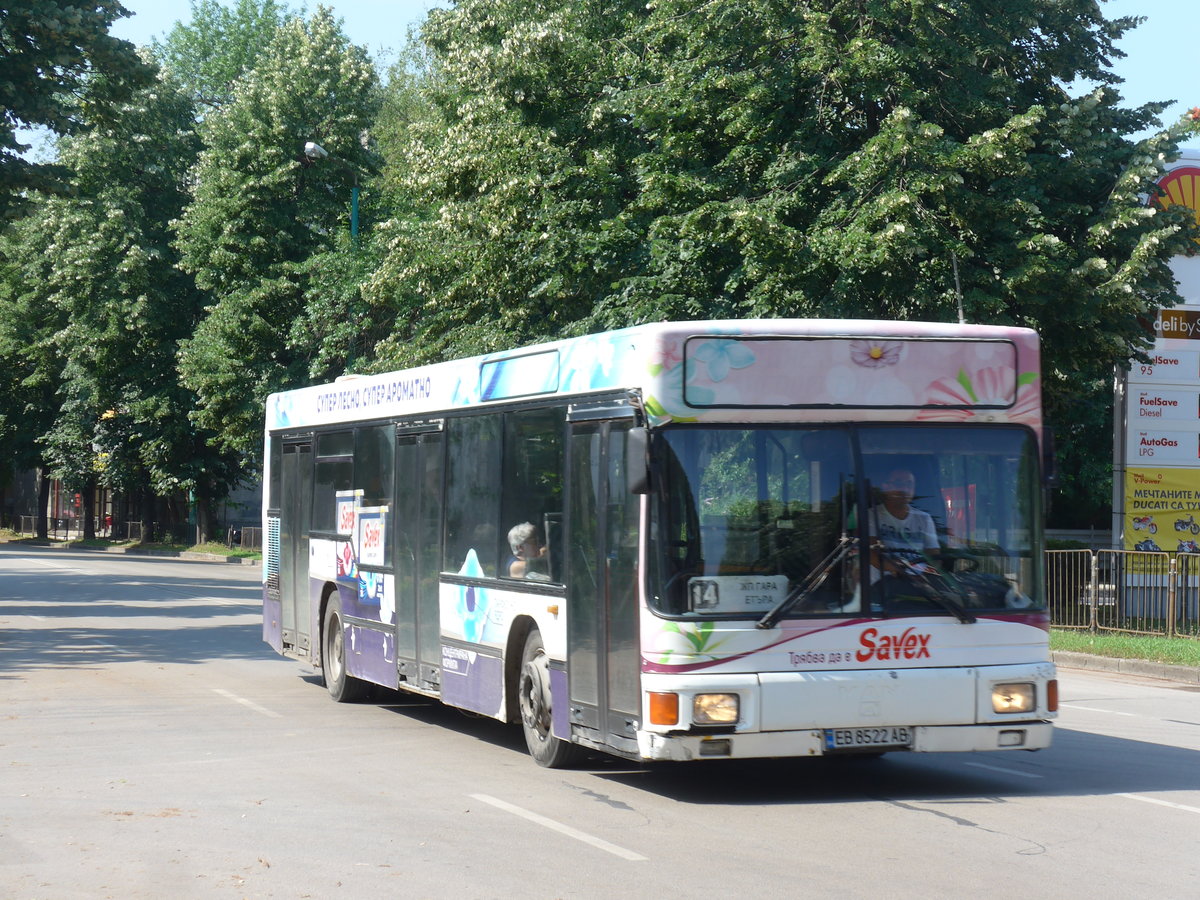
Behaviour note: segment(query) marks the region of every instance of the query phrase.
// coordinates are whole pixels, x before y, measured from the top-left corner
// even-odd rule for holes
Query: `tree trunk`
[[[197,531],[196,542],[202,544],[216,539],[216,520],[215,505],[212,499],[211,493],[206,487],[196,489],[195,494]]]
[[[114,492],[111,499],[112,513],[112,519],[109,531],[110,537],[119,540],[125,540],[128,535],[125,526],[128,516],[128,494],[123,491],[119,493]]]
[[[95,540],[96,536],[95,520],[96,510],[95,506],[96,492],[96,482],[94,477],[89,477],[86,481],[82,493],[82,505],[81,514],[83,518],[83,540]]]
[[[154,497],[148,488],[143,488],[139,491],[138,514],[140,537],[140,543],[149,543],[154,539],[153,530],[152,514],[154,506]]]
[[[47,511],[49,503],[51,487],[51,480],[48,469],[44,467],[38,467],[38,498],[36,532],[37,538],[44,540],[48,538],[48,530]]]

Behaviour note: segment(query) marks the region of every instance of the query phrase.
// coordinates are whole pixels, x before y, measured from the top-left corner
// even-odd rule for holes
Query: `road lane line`
[[[1040,779],[1045,776],[991,765],[977,762],[965,762],[964,765],[973,767],[1026,778],[1035,779]]]
[[[1110,710],[1067,703],[1060,703],[1059,708],[1078,710],[1119,716],[1134,717],[1140,717],[1139,714]]]
[[[549,829],[630,861],[647,861],[648,858],[632,851],[610,843],[599,838],[530,811],[485,794],[471,794],[469,796]]]
[[[240,697],[226,690],[217,688],[211,689],[219,695],[226,698],[266,716],[273,718],[283,718],[282,714],[273,711],[259,705],[245,698]]]
[[[1200,808],[1176,803],[1140,795],[1128,793],[1119,793],[1118,796],[1151,804],[1163,806],[1179,810],[1200,814]]]

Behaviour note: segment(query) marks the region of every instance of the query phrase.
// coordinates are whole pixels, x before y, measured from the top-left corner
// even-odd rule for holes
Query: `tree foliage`
[[[1033,326],[1043,333],[1049,417],[1066,426],[1067,469],[1090,475],[1111,444],[1089,439],[1109,422],[1077,414],[1110,389],[1111,371],[1149,346],[1140,318],[1178,300],[1167,262],[1197,234],[1186,214],[1149,210],[1143,200],[1184,133],[1181,127],[1137,144],[1126,137],[1154,122],[1163,104],[1125,110],[1108,63],[1133,19],[1105,20],[1092,0],[941,2],[819,0],[794,5],[770,0],[657,0],[649,5],[551,1],[465,0],[432,17],[424,32],[431,54],[433,116],[412,129],[405,183],[435,211],[427,223],[398,220],[374,289],[394,297],[409,322],[383,350],[382,365],[474,351],[536,336],[669,318],[803,316],[954,320],[960,305],[968,321]],[[1096,86],[1074,97],[1063,86],[1084,81]]]
[[[240,461],[207,448],[207,435],[195,430],[187,415],[195,400],[181,385],[175,368],[178,343],[191,333],[202,312],[204,297],[177,265],[169,223],[181,213],[188,198],[183,185],[199,151],[191,102],[171,83],[161,80],[124,103],[115,126],[67,138],[61,144],[62,160],[73,173],[70,196],[51,199],[21,228],[22,240],[13,242],[16,265],[12,304],[3,312],[30,333],[35,373],[58,388],[52,404],[41,391],[39,417],[38,444],[54,475],[75,491],[95,482],[126,493],[150,490],[160,495],[189,490],[204,496],[223,496],[240,473]],[[5,349],[21,354],[13,341]]]
[[[206,107],[221,107],[232,99],[234,87],[243,74],[255,67],[273,39],[278,28],[290,15],[287,5],[268,0],[237,0],[230,7],[213,0],[192,0],[190,19],[186,22],[177,22],[163,41],[152,42],[154,55],[173,80],[183,86],[197,104]]]
[[[194,198],[176,226],[181,265],[212,298],[209,311],[183,348],[180,363],[185,383],[199,396],[194,421],[214,433],[219,447],[257,459],[261,452],[261,408],[268,392],[304,381],[311,350],[288,341],[293,324],[305,315],[306,263],[312,255],[330,249],[345,224],[355,172],[371,168],[372,160],[359,138],[371,121],[378,97],[376,75],[364,51],[350,44],[329,10],[320,7],[309,20],[291,19],[282,25],[255,68],[238,83],[231,102],[205,123],[206,147],[195,170]],[[330,153],[328,159],[312,161],[302,154],[306,141],[316,141]]]
[[[72,3],[61,0],[20,0],[4,4],[0,18],[0,224],[28,209],[27,192],[34,190],[60,193],[67,189],[68,169],[59,164],[32,162],[19,155],[30,148],[18,141],[17,129],[42,126],[59,135],[112,121],[114,105],[151,80],[151,72],[132,45],[107,34],[112,22],[128,13],[117,0],[98,0],[88,3]]]
[[[409,215],[394,216],[385,228],[389,250],[367,294],[397,303],[398,327],[380,349],[381,365],[398,365],[495,348],[557,335],[577,327],[639,255],[638,236],[620,225],[621,212],[637,195],[637,175],[633,163],[644,144],[638,132],[610,105],[615,85],[623,83],[621,41],[641,13],[642,5],[633,2],[568,4],[552,0],[526,4],[505,1],[492,3],[467,2],[432,13],[423,33],[428,49],[424,105],[417,106],[386,172],[409,198]]]
[[[1032,326],[1042,333],[1048,418],[1059,428],[1065,504],[1089,517],[1106,501],[1112,371],[1149,347],[1144,317],[1179,300],[1167,262],[1200,235],[1188,211],[1147,207],[1154,180],[1195,125],[1186,121],[1140,143],[1128,137],[1156,123],[1164,104],[1125,108],[1109,64],[1133,19],[1106,20],[1094,0],[638,0],[461,0],[430,15],[417,44],[381,84],[365,52],[351,45],[329,9],[302,16],[274,0],[193,0],[192,19],[154,47],[168,78],[123,106],[113,105],[133,76],[69,68],[52,105],[63,131],[85,122],[93,130],[62,142],[65,198],[39,200],[37,213],[0,243],[0,358],[20,367],[0,405],[0,446],[27,455],[43,449],[61,471],[118,481],[145,476],[158,492],[221,484],[236,460],[257,459],[265,394],[354,370],[391,368],[637,322],[675,318],[818,316],[969,321]],[[351,242],[346,219],[353,187],[362,188],[362,233]],[[120,10],[115,2],[86,6],[106,25]],[[306,158],[305,141],[321,143],[329,157]],[[102,446],[105,471],[87,472]]]

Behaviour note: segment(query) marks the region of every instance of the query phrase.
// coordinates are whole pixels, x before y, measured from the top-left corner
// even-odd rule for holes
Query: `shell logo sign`
[[[1164,209],[1172,205],[1183,205],[1193,210],[1198,224],[1200,224],[1200,167],[1184,166],[1172,170],[1157,183],[1163,194],[1152,202]]]

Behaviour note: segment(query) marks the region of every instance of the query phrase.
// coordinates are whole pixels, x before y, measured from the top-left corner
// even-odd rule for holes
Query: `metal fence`
[[[223,530],[220,537],[228,547],[252,550],[262,550],[262,527],[232,526]],[[138,522],[115,524],[97,519],[94,524],[96,537],[139,542],[143,539],[142,525]],[[76,517],[68,519],[47,519],[48,538],[52,540],[61,541],[82,540],[84,521]],[[188,543],[193,527],[186,525],[167,526],[160,523],[152,523],[151,527],[155,540],[167,543]],[[33,516],[14,515],[5,519],[4,524],[18,534],[31,536],[36,534],[37,518]]]
[[[1200,554],[1106,550],[1063,550],[1046,552],[1047,601],[1053,626],[1084,630],[1200,638]]]

